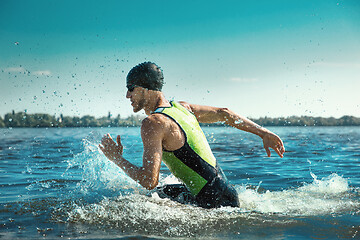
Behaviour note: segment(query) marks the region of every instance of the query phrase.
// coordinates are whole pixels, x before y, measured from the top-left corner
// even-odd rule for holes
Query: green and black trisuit
[[[239,207],[239,202],[237,192],[228,182],[217,163],[204,134],[200,127],[198,122],[195,116],[179,103],[172,101],[170,107],[161,107],[155,110],[152,114],[164,114],[177,123],[184,133],[186,139],[185,143],[181,148],[174,151],[168,151],[164,149],[162,159],[174,176],[180,180],[183,184],[166,185],[155,190],[174,200],[178,199],[180,195],[186,194],[188,199],[190,195],[190,202],[194,202],[198,205],[205,208],[211,208],[225,206]]]

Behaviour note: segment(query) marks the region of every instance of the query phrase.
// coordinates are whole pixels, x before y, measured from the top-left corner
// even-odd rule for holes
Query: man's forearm
[[[112,161],[116,164],[116,165],[120,167],[127,175],[135,181],[137,182],[144,187],[148,189],[152,189],[154,186],[150,182],[147,175],[146,175],[143,167],[139,167],[131,163],[127,160],[121,156]]]
[[[221,109],[222,113],[225,124],[226,124],[235,128],[255,134],[262,138],[268,133],[272,133],[270,131],[265,128],[246,118],[239,115],[228,109]]]

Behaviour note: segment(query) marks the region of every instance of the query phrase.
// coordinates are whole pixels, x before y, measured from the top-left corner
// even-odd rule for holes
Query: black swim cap
[[[130,91],[136,86],[145,88],[150,90],[161,91],[164,83],[164,79],[162,71],[159,66],[158,67],[155,63],[149,62],[145,62],[139,64],[131,69],[127,76],[127,87]]]

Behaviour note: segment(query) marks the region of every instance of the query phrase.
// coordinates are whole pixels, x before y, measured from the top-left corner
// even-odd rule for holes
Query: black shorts
[[[217,208],[223,206],[239,207],[240,205],[237,193],[233,186],[221,177],[216,177],[212,181],[207,183],[199,193],[197,196],[193,196],[184,184],[174,184],[162,186],[155,189],[155,192],[157,192],[160,198],[167,198],[181,203],[194,204],[204,208]]]

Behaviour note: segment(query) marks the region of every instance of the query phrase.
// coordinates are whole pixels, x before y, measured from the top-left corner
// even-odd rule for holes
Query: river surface
[[[280,127],[269,128],[282,138],[286,147],[286,153],[282,159],[272,152],[272,156],[268,158],[259,137],[230,128],[203,128],[214,154],[225,173],[238,192],[241,208],[226,207],[215,209],[204,209],[194,206],[177,203],[150,193],[126,176],[119,168],[104,157],[97,147],[102,135],[109,132],[114,137],[120,133],[124,147],[124,156],[132,162],[141,165],[142,145],[139,128],[122,128],[0,129],[0,239],[112,239],[116,238],[131,239],[289,239],[336,239],[341,238],[360,239],[360,127]],[[164,164],[161,169],[160,184],[176,182]]]

